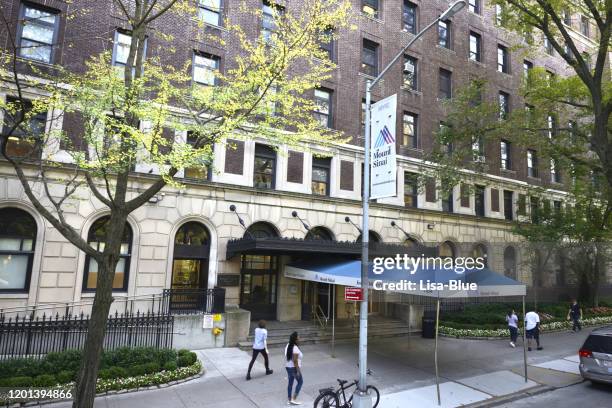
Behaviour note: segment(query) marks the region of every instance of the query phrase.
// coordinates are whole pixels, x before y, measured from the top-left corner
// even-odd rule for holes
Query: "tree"
[[[609,55],[612,32],[612,3],[608,0],[582,0],[578,1],[558,0],[492,0],[493,5],[500,6],[502,11],[501,20],[503,27],[515,32],[526,38],[529,45],[541,44],[540,38],[545,38],[557,54],[562,57],[575,74],[566,78],[551,81],[550,86],[541,88],[539,93],[534,93],[541,101],[546,100],[559,106],[571,107],[580,117],[589,118],[589,131],[583,135],[582,141],[589,145],[594,154],[593,165],[604,177],[608,185],[608,194],[612,193],[612,139],[610,131],[609,121],[612,110],[610,65]],[[594,23],[598,36],[596,49],[584,49],[566,23],[571,22],[571,18],[579,13],[587,18],[589,23]],[[559,149],[559,153],[565,156],[572,161],[582,160],[582,150]]]
[[[159,22],[170,15],[188,21],[198,13],[190,0],[113,0],[111,7],[127,21],[129,42],[122,66],[113,66],[110,51],[88,58],[84,72],[74,72],[59,66],[49,69],[20,58],[24,44],[17,42],[14,29],[19,24],[28,25],[42,16],[13,21],[6,7],[0,9],[3,35],[10,47],[1,59],[1,74],[12,97],[0,105],[4,112],[4,130],[0,145],[2,156],[10,163],[28,198],[40,214],[70,242],[98,263],[95,295],[73,405],[79,408],[93,407],[99,363],[112,297],[113,280],[120,253],[121,240],[128,215],[146,203],[168,184],[181,184],[176,175],[181,168],[211,166],[212,147],[215,142],[232,144],[226,140],[259,136],[274,145],[308,142],[323,145],[339,140],[338,135],[322,127],[312,114],[314,104],[307,94],[328,77],[334,66],[319,45],[331,41],[330,27],[337,30],[347,27],[349,3],[343,0],[313,0],[291,14],[273,5],[269,30],[259,38],[249,38],[244,29],[230,21],[225,24],[231,34],[231,41],[239,46],[238,56],[224,73],[214,71],[214,86],[193,85],[190,73],[191,61],[172,63],[162,57],[148,57],[147,42],[154,37],[166,53],[172,52],[172,38]],[[108,209],[104,250],[91,247],[71,225],[64,211],[81,192],[91,194]],[[78,116],[82,125],[82,136],[75,140],[55,126],[69,113]],[[137,162],[147,164],[159,174],[149,176],[139,191],[131,187],[130,176]],[[193,136],[190,141],[176,142],[164,136],[168,127],[189,132]],[[68,146],[71,158],[68,165],[56,162],[54,154],[60,142]],[[261,11],[252,11],[241,5],[241,11],[262,18]],[[89,10],[76,8],[76,13],[62,17],[70,19]],[[39,118],[46,112],[52,112],[46,123]],[[64,186],[59,192],[58,181]]]

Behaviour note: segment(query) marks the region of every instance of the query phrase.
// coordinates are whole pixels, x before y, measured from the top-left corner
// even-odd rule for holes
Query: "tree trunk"
[[[96,384],[100,360],[102,352],[110,307],[113,301],[112,289],[115,271],[119,259],[120,247],[127,216],[121,214],[111,213],[107,226],[107,233],[105,250],[102,256],[98,261],[98,271],[96,291],[95,295],[79,372],[77,380],[73,408],[93,408],[96,392]]]

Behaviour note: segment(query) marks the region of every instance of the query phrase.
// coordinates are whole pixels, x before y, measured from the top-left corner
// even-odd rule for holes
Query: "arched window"
[[[182,245],[199,246],[208,245],[210,241],[210,237],[208,231],[204,225],[198,222],[188,222],[180,227],[175,237],[175,245]]]
[[[416,248],[420,246],[420,243],[415,238],[411,237],[407,237],[405,241],[404,240],[404,245],[411,248]]]
[[[370,230],[369,233],[369,242],[372,243],[378,243],[382,242],[382,239],[378,233],[374,231]],[[358,237],[356,242],[361,242],[362,240],[362,238],[361,233]]]
[[[29,289],[32,266],[37,230],[36,223],[33,217],[25,211],[15,208],[4,208],[0,210],[0,292],[27,292]]]
[[[255,238],[253,239],[262,238],[269,238],[278,237],[278,234],[275,228],[270,224],[266,222],[256,222],[250,226],[245,233],[245,238]]]
[[[126,223],[123,234],[120,250],[120,258],[117,264],[113,281],[113,290],[118,291],[127,291],[128,284],[131,253],[133,236],[131,227]],[[88,238],[88,244],[98,251],[104,250],[107,231],[106,227],[109,220],[109,216],[104,216],[95,221],[89,229]],[[95,291],[98,273],[98,266],[97,261],[89,256],[86,257],[85,270],[85,275],[83,281],[83,291]]]
[[[507,276],[511,278],[516,279],[517,276],[516,271],[516,251],[514,247],[509,246],[504,249],[504,272],[505,276]]]
[[[332,232],[328,229],[324,227],[314,227],[309,230],[305,238],[307,240],[316,240],[333,241],[335,240]]]
[[[453,258],[453,260],[456,256],[456,251],[455,246],[452,242],[448,241],[444,241],[439,247],[439,256],[443,258]]]
[[[202,224],[193,220],[182,225],[177,232],[174,241],[173,269],[172,276],[172,289],[206,289],[208,286],[208,278],[210,243],[210,234],[207,228]],[[170,305],[174,309],[176,305]]]
[[[483,244],[477,244],[473,247],[472,252],[472,256],[474,259],[478,258],[482,258],[485,266],[488,266],[488,254],[486,246]]]

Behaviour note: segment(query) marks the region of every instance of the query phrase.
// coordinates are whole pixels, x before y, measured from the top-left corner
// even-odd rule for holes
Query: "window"
[[[417,175],[413,173],[406,172],[404,175],[404,203],[405,207],[417,208],[418,186],[417,180]]]
[[[333,60],[334,39],[333,36],[334,32],[333,28],[328,28],[323,31],[320,40],[319,47],[326,55],[329,60]]]
[[[472,146],[473,160],[476,161],[484,161],[484,142],[482,138],[483,137],[475,137],[472,142]]]
[[[484,217],[485,215],[485,187],[476,184],[475,189],[475,214],[478,216]]]
[[[453,193],[454,192],[450,191],[447,196],[442,198],[442,211],[448,213],[453,213],[454,211],[454,198]]]
[[[218,26],[222,25],[222,4],[221,0],[198,0],[198,15],[200,20],[207,24]]]
[[[331,158],[313,158],[312,167],[312,183],[311,181],[312,194],[316,195],[327,196],[329,195],[330,177],[330,170]]]
[[[413,34],[417,34],[417,5],[406,0],[404,0],[403,5],[403,29],[408,32]]]
[[[264,0],[262,4],[262,30],[261,34],[263,39],[265,43],[270,43],[273,33],[277,30],[277,26],[275,18],[277,18],[283,15],[285,11],[283,7],[275,3],[270,1]]]
[[[504,218],[507,220],[512,221],[514,217],[513,216],[513,193],[512,191],[504,190]]]
[[[535,197],[531,196],[533,197],[530,197],[530,205],[531,219],[533,223],[537,223],[539,222],[540,212],[540,205],[539,198]]]
[[[509,64],[508,51],[506,47],[501,45],[498,45],[497,58],[497,68],[498,72],[509,73]]]
[[[414,90],[418,90],[418,60],[410,56],[405,55],[404,58],[403,83],[405,87]]]
[[[216,84],[216,73],[220,67],[220,58],[213,55],[202,53],[203,54],[194,53],[193,62],[193,81],[199,84],[213,86]]]
[[[480,14],[481,12],[481,4],[480,0],[469,0],[469,11],[476,14]]]
[[[548,37],[544,36],[543,43],[544,43],[544,47],[546,51],[549,55],[553,55],[554,53],[554,49],[552,44],[549,40]]]
[[[127,64],[132,40],[132,35],[126,32],[116,31],[115,33],[115,37],[113,55],[112,63],[114,66],[123,67]],[[147,43],[146,38],[143,51],[146,56]],[[123,70],[121,72],[123,75]]]
[[[503,25],[504,21],[503,20],[503,9],[502,5],[498,4],[496,4],[495,7],[495,20],[497,25],[499,26]]]
[[[551,157],[550,166],[551,182],[556,183],[561,183],[561,176],[558,165],[557,164],[557,160]]]
[[[120,257],[116,267],[112,286],[113,290],[120,291],[127,291],[129,275],[131,252],[133,237],[131,227],[126,223],[123,234],[120,249]],[[95,221],[89,230],[88,237],[88,242],[91,247],[98,251],[104,251],[107,232],[107,224],[110,218],[109,216],[105,216]],[[83,291],[95,291],[97,284],[97,279],[99,267],[97,261],[88,255],[85,262],[85,275],[83,281]]]
[[[478,33],[470,32],[469,37],[469,59],[473,61],[482,62],[481,49],[481,37]]]
[[[563,23],[568,26],[571,26],[571,14],[569,10],[565,9],[563,12]]]
[[[555,215],[561,214],[560,213],[562,209],[562,202],[557,200],[553,200],[553,208]]]
[[[451,25],[450,21],[439,21],[438,26],[438,46],[449,49],[451,48]]]
[[[0,292],[28,292],[30,285],[30,281],[37,231],[36,223],[33,217],[25,211],[15,208],[8,207],[0,209]]]
[[[6,145],[6,152],[10,157],[19,158],[25,158],[27,157],[38,158],[40,154],[41,146],[37,146],[37,142],[43,139],[45,132],[47,117],[47,112],[39,112],[24,120],[23,115],[24,113],[28,114],[33,108],[31,101],[23,101],[24,106],[20,105],[19,99],[10,97],[7,97],[7,105],[10,106],[10,111],[4,110],[4,120],[2,134],[8,138]]]
[[[19,56],[25,58],[47,63],[52,63],[53,57],[53,47],[56,40],[59,23],[59,16],[54,12],[32,5],[26,4],[22,4],[20,18],[20,23],[18,27],[19,45]]]
[[[368,75],[375,77],[378,75],[378,60],[379,44],[369,40],[363,38],[362,57],[362,72]]]
[[[448,99],[452,98],[452,73],[449,71],[441,68],[439,71],[439,99]]]
[[[451,131],[451,127],[446,123],[440,120],[438,129],[439,135],[440,135],[442,140],[449,139],[448,135]],[[445,144],[443,141],[443,146],[442,146],[446,154],[450,156],[453,152],[453,145],[452,141],[447,141]]]
[[[190,179],[199,180],[203,180],[205,181],[210,179],[211,171],[211,163],[204,163],[204,161],[201,165],[194,167],[184,168],[184,177]],[[197,142],[199,137],[196,133],[192,131],[187,131],[187,144],[194,146]]]
[[[369,16],[374,18],[378,18],[379,16],[379,8],[380,4],[379,0],[362,0],[362,12]]]
[[[527,149],[527,173],[529,177],[537,178],[538,176],[538,160],[536,151],[534,150],[529,149],[528,151]]]
[[[315,117],[322,127],[333,128],[332,105],[332,91],[325,89],[315,89],[314,93],[315,99]]]
[[[505,140],[501,140],[500,145],[501,167],[501,169],[507,170],[511,170],[512,166],[511,155],[511,143]]]
[[[590,37],[590,23],[588,17],[584,16],[581,16],[580,25],[580,30],[583,35],[587,37]]]
[[[527,81],[528,80],[530,75],[531,69],[533,69],[533,63],[529,61],[525,60],[524,59],[523,66],[523,71],[524,77]]]
[[[276,153],[273,148],[265,145],[256,144],[255,152],[254,171],[254,187],[262,189],[275,189]]]
[[[416,148],[418,147],[417,128],[418,116],[412,113],[404,112],[403,117],[402,145],[406,147]]]
[[[507,92],[500,91],[498,96],[499,110],[499,117],[502,121],[503,120],[507,119],[510,112],[510,96]]]

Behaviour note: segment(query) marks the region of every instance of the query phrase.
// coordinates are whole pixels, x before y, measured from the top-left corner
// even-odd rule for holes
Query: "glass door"
[[[245,309],[251,311],[251,320],[257,320],[261,319],[272,320],[276,319],[276,304],[277,280],[278,260],[275,256],[255,255],[245,255],[242,257],[241,280],[240,306]]]

